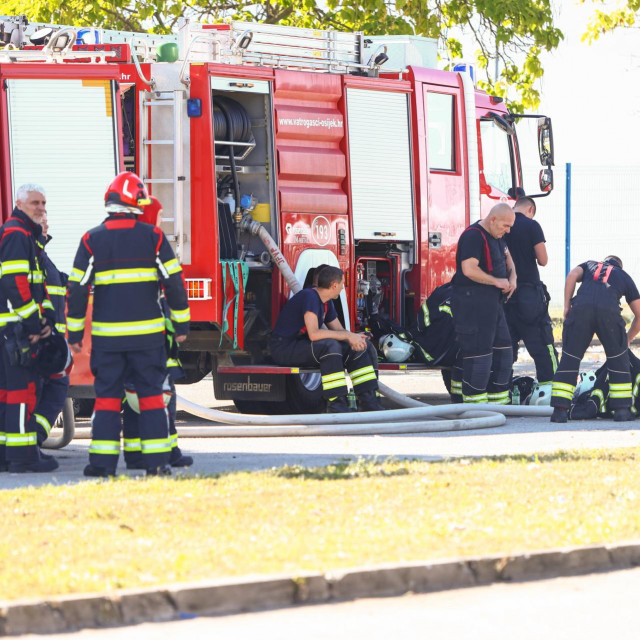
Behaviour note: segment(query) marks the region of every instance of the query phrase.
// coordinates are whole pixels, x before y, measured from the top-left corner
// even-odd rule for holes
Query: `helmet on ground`
[[[136,208],[142,212],[142,208],[151,203],[148,192],[140,177],[132,172],[120,172],[113,180],[108,187],[105,196],[105,204],[118,204],[123,206]]]
[[[44,377],[48,377],[61,376],[69,373],[73,364],[73,359],[65,337],[54,330],[49,337],[40,339],[37,344],[34,362],[35,367],[40,374]]]
[[[515,376],[512,381],[512,394],[516,396],[516,389],[520,404],[524,404],[526,400],[530,395],[533,389],[535,382],[533,378],[529,376]]]
[[[127,403],[134,412],[138,414],[140,413],[139,399],[133,384],[128,381],[125,385],[125,396]],[[162,389],[163,393],[163,398],[165,407],[168,407],[172,397],[173,393],[172,393],[169,381],[169,377],[167,376],[164,381]]]
[[[397,362],[395,363],[405,362],[413,353],[414,347],[394,334],[388,334],[379,339],[379,349],[383,354],[385,358],[388,362]]]
[[[525,403],[534,406],[549,406],[551,399],[552,385],[551,383],[541,384],[537,382],[533,385],[533,389],[530,396],[526,399]]]
[[[577,397],[582,394],[588,392],[592,390],[594,386],[596,381],[597,375],[595,371],[588,371],[586,372],[580,372],[577,385],[574,393],[574,397]]]
[[[159,215],[163,208],[159,200],[154,195],[149,195],[150,204],[144,206],[143,211],[139,219],[142,222],[156,226],[159,221]]]

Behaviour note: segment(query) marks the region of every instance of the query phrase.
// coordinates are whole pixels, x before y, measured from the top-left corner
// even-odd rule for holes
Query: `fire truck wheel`
[[[322,395],[321,377],[319,373],[307,373],[309,374],[291,375],[287,375],[286,388],[286,403],[290,413],[294,414],[315,413],[323,413],[326,409],[326,403]]]

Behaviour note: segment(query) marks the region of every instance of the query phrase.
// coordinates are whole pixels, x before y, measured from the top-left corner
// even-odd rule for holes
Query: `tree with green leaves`
[[[596,9],[587,27],[587,29],[582,39],[590,44],[596,40],[602,35],[619,28],[630,28],[634,27],[638,18],[640,18],[640,0],[627,0],[626,3],[620,4],[613,9],[609,10],[604,10]],[[591,0],[602,5],[606,4],[605,0]]]
[[[447,68],[462,58],[462,39],[472,38],[477,47],[475,54],[477,65],[482,74],[479,85],[493,94],[506,98],[510,107],[517,111],[537,109],[540,96],[535,84],[543,76],[540,55],[557,47],[563,34],[554,26],[550,0],[325,0],[270,0],[256,5],[247,0],[137,0],[68,0],[62,3],[57,0],[0,0],[0,14],[14,15],[24,14],[32,21],[102,27],[112,29],[166,33],[174,29],[179,17],[184,16],[202,22],[220,21],[228,18],[294,26],[364,32],[369,35],[419,35],[438,39],[441,54]],[[496,66],[500,69],[496,78]]]

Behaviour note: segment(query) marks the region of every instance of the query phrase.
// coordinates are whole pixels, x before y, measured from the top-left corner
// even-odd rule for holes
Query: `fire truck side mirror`
[[[552,169],[549,167],[540,171],[539,178],[539,183],[540,189],[542,193],[550,193],[553,189],[553,174]]]
[[[538,145],[540,160],[541,164],[550,167],[554,165],[554,159],[553,138],[551,120],[549,117],[538,118]]]

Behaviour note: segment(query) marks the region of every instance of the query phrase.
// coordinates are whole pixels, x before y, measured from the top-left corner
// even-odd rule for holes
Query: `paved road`
[[[280,640],[322,640],[351,639],[384,640],[390,638],[442,640],[493,640],[507,638],[522,640],[600,640],[611,638],[618,640],[637,640],[640,634],[637,619],[637,599],[640,592],[640,568],[623,571],[523,583],[503,584],[394,598],[363,599],[349,602],[275,610],[238,615],[151,624],[106,630],[84,630],[79,633],[41,636],[53,640],[140,640],[151,640],[205,638]],[[39,636],[23,636],[24,640]]]
[[[194,455],[196,462],[186,473],[208,474],[228,471],[265,469],[286,464],[315,466],[362,457],[384,458],[392,456],[430,460],[440,460],[448,458],[546,452],[568,449],[612,447],[631,447],[640,445],[640,421],[621,423],[605,420],[570,423],[563,425],[551,424],[547,418],[510,418],[504,427],[475,431],[412,435],[294,437],[260,438],[182,438],[181,446],[185,452]],[[33,484],[77,482],[84,479],[81,472],[88,459],[88,439],[76,439],[65,449],[54,452],[60,463],[60,468],[53,474],[0,474],[0,488],[11,488]],[[431,403],[445,402],[444,388],[438,371],[418,373],[387,373],[382,376],[383,381],[394,389]],[[217,402],[213,397],[210,377],[195,385],[179,387],[179,392],[189,399],[206,406],[231,409],[228,402]],[[209,426],[211,424],[179,412],[179,427]],[[140,476],[142,471],[125,471],[121,460],[119,472]],[[78,425],[89,426],[87,418]]]

